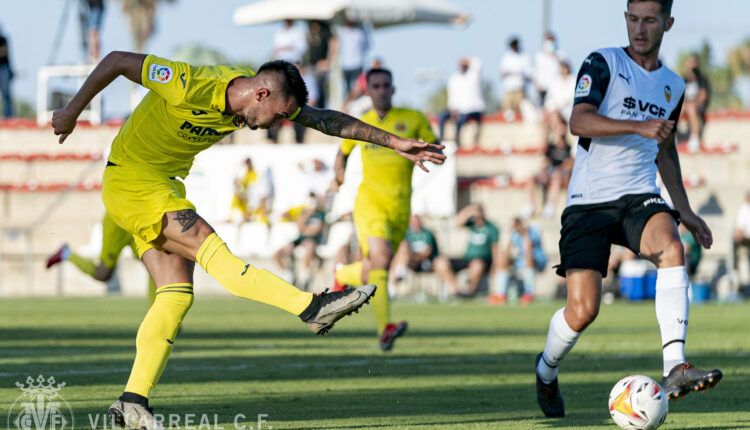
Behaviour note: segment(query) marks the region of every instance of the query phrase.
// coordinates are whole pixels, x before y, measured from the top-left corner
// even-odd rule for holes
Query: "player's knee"
[[[99,265],[96,269],[94,276],[95,279],[101,282],[108,282],[112,277],[114,273],[114,269],[107,267],[103,265]]]
[[[581,332],[582,331],[595,320],[599,312],[599,304],[594,301],[585,301],[566,307],[566,316],[571,329],[577,332]]]
[[[373,269],[389,269],[390,265],[391,257],[390,253],[386,252],[379,252],[375,253],[371,253],[369,257],[371,265]]]
[[[662,255],[660,259],[660,268],[663,264],[664,267],[673,267],[677,266],[684,265],[684,248],[680,240],[671,240],[666,246]]]

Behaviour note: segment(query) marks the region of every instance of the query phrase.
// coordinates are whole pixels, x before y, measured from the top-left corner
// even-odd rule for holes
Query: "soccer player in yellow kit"
[[[315,109],[307,106],[307,91],[296,67],[284,61],[267,62],[255,72],[249,69],[220,66],[197,67],[149,55],[113,51],[99,63],[67,106],[53,114],[52,126],[61,143],[72,133],[79,115],[92,98],[120,75],[150,90],[122,127],[114,141],[103,179],[102,200],[115,223],[133,235],[137,251],[157,285],[156,298],[138,330],[134,363],[124,394],[107,410],[116,424],[130,429],[157,428],[158,424],[148,404],[149,394],[164,369],[179,327],[193,300],[192,275],[195,262],[233,294],[277,307],[300,317],[314,333],[323,334],[339,319],[363,306],[375,292],[374,285],[353,291],[315,295],[301,291],[268,271],[255,268],[233,255],[207,222],[200,217],[187,197],[181,179],[187,176],[195,156],[230,133],[247,125],[252,129],[269,128],[282,119],[289,119],[331,135],[373,142],[396,150],[401,155],[423,168],[425,160],[441,164],[445,157],[420,142],[395,136],[336,111]]]
[[[341,267],[335,273],[337,285],[361,286],[366,283],[376,285],[380,292],[373,300],[373,310],[375,314],[381,350],[388,351],[392,349],[395,339],[404,334],[408,326],[405,320],[395,324],[391,322],[390,303],[387,291],[389,267],[394,254],[405,236],[409,222],[411,201],[413,164],[388,148],[351,139],[343,140],[335,165],[337,183],[343,183],[347,158],[357,144],[361,144],[363,178],[358,190],[353,216],[358,239],[364,260]],[[416,110],[392,107],[392,98],[395,91],[390,70],[377,68],[369,70],[366,75],[367,93],[373,101],[373,108],[361,116],[362,121],[406,138],[418,139],[430,144],[436,144],[438,140],[425,116]]]
[[[125,247],[131,246],[135,255],[137,253],[133,240],[133,236],[115,223],[106,211],[102,220],[102,243],[100,255],[98,261],[94,261],[75,252],[65,243],[53,254],[47,260],[45,268],[49,269],[63,261],[69,261],[81,271],[96,280],[107,283],[113,276],[120,254]],[[149,276],[148,287],[149,304],[153,303],[155,299],[156,287],[153,281]]]

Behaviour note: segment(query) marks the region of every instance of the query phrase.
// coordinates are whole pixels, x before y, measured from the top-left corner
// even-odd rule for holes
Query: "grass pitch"
[[[489,307],[483,303],[445,304],[394,304],[394,317],[409,319],[410,331],[389,355],[377,350],[371,310],[343,319],[328,337],[315,337],[295,317],[265,306],[233,298],[198,297],[174,346],[172,357],[150,401],[159,413],[183,427],[258,430],[258,413],[264,429],[383,429],[387,428],[434,429],[615,428],[606,408],[609,391],[615,382],[628,374],[646,374],[660,381],[661,365],[660,338],[652,303],[604,305],[597,321],[588,329],[562,367],[560,380],[569,416],[562,420],[544,419],[535,402],[533,363],[535,355],[542,349],[550,316],[561,304],[536,304],[529,307]],[[21,393],[14,383],[43,373],[67,384],[59,393],[75,414],[75,428],[89,428],[123,389],[134,354],[134,336],[146,309],[144,300],[119,298],[67,299],[5,299],[0,302],[0,427],[5,427],[8,413]],[[713,391],[670,403],[670,412],[663,429],[750,429],[750,304],[692,306],[687,350],[689,358],[699,367],[717,366],[724,371],[724,379]]]

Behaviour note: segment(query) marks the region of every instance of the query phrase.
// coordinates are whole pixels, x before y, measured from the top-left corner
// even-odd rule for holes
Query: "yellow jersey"
[[[361,151],[363,170],[363,178],[359,189],[360,193],[364,192],[373,198],[377,198],[383,202],[392,201],[400,203],[410,203],[412,188],[412,176],[414,164],[400,155],[394,150],[375,144],[346,139],[342,142],[341,151],[346,155],[350,154],[357,144],[361,144]],[[400,137],[416,139],[433,144],[437,139],[426,117],[420,112],[414,110],[402,108],[392,108],[382,120],[377,114],[373,108],[360,117],[363,122],[392,133]]]
[[[149,168],[170,177],[186,177],[197,154],[213,145],[232,132],[245,125],[233,114],[226,114],[226,88],[234,78],[254,76],[254,71],[248,68],[223,66],[195,66],[148,55],[144,61],[141,72],[142,85],[150,90],[121,128],[112,145],[109,161],[117,165],[131,167],[135,166]]]

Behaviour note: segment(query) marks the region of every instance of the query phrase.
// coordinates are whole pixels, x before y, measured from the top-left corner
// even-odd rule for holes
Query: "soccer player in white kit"
[[[700,245],[708,249],[712,243],[712,233],[705,223],[691,208],[683,184],[675,138],[676,124],[680,113],[685,85],[684,80],[659,61],[659,51],[663,36],[674,24],[671,14],[672,0],[628,0],[625,15],[629,46],[597,50],[588,56],[581,67],[575,92],[575,104],[570,120],[571,132],[579,138],[576,160],[568,191],[567,206],[562,216],[559,275],[567,278],[567,305],[552,316],[544,350],[536,359],[537,401],[547,417],[564,417],[565,409],[557,378],[558,365],[573,347],[581,333],[597,316],[600,304],[602,279],[606,274],[611,244],[624,246],[657,265],[656,313],[662,336],[664,386],[670,399],[714,386],[723,377],[719,369],[704,370],[693,367],[685,360],[684,349],[689,314],[688,281],[683,250],[676,225],[681,221],[692,233]],[[673,201],[675,210],[671,209],[660,196],[655,182],[658,170]]]

